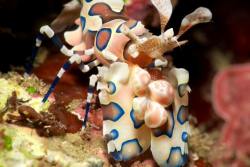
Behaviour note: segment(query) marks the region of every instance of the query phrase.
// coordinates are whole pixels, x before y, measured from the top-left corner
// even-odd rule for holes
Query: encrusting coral
[[[101,136],[103,111],[99,108],[99,104],[95,101],[92,103],[97,104],[90,116],[89,128],[87,128],[85,133],[81,134],[77,133],[73,134],[69,134],[67,130],[72,124],[66,120],[63,115],[58,117],[52,110],[56,110],[62,114],[66,112],[68,117],[74,118],[75,127],[81,128],[81,117],[75,116],[78,113],[84,111],[83,105],[80,100],[74,99],[71,103],[66,106],[62,106],[62,104],[51,104],[45,111],[38,112],[31,106],[26,106],[18,104],[16,106],[16,111],[13,103],[23,95],[14,93],[7,98],[12,102],[5,113],[5,116],[9,114],[19,114],[20,120],[17,116],[14,118],[8,117],[10,122],[8,122],[16,125],[5,124],[7,120],[5,118],[1,124],[1,136],[0,145],[2,152],[5,156],[0,159],[1,165],[6,166],[6,164],[13,164],[13,161],[18,161],[24,164],[32,163],[33,164],[41,164],[49,166],[55,163],[63,166],[76,163],[85,164],[90,163],[109,164],[108,156],[104,145],[105,139]],[[207,134],[197,128],[192,128],[192,134],[189,139],[190,159],[190,165],[195,164],[199,167],[198,163],[207,164],[210,156],[209,152],[213,147],[215,138],[210,135],[212,134]],[[22,84],[29,86],[31,80],[35,81],[39,86],[35,88],[40,89],[41,84],[43,89],[46,85],[37,83],[42,81],[37,81],[35,78],[25,79],[17,73],[12,73],[10,74],[6,74],[3,78],[9,82],[16,82],[15,78],[22,80]],[[142,155],[139,161],[129,163],[133,166],[147,166],[152,167],[156,165],[153,159],[144,159]],[[26,150],[21,146],[14,143],[24,141],[24,140],[37,149],[34,153],[25,154],[30,150]],[[20,159],[12,159],[12,151],[18,152],[22,149]],[[155,70],[150,72],[154,79],[161,77]],[[88,155],[96,156],[100,157],[97,159],[87,159]],[[56,124],[58,124],[63,127],[63,131],[60,131]],[[37,134],[44,136],[51,136],[48,138],[40,138]],[[79,153],[83,155],[82,158],[78,157]],[[8,161],[4,162],[6,158],[11,158]],[[47,154],[44,153],[43,149],[47,150]],[[48,112],[49,108],[54,108]],[[79,125],[75,121],[79,120]],[[53,132],[53,128],[58,131]],[[79,145],[84,145],[84,147],[79,147]],[[23,90],[27,90],[24,86]],[[62,110],[58,109],[60,108],[65,108]],[[36,131],[32,131],[33,127]],[[10,149],[10,153],[6,148]],[[72,146],[67,144],[72,143]],[[124,167],[123,163],[120,164]],[[26,126],[27,128],[21,127]]]

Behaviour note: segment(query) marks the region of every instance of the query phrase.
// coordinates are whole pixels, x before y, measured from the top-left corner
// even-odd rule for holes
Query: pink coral
[[[250,114],[250,98],[249,94],[250,86],[250,64],[246,64],[244,65],[240,65],[234,66],[218,74],[215,79],[213,88],[213,92],[214,106],[219,116],[226,120],[229,120],[240,115],[245,115],[245,116]]]
[[[250,64],[244,64],[242,65],[236,65],[229,68],[219,73],[215,78],[213,85],[213,104],[216,112],[219,116],[225,120],[225,124],[223,130],[220,140],[221,143],[225,145],[227,151],[227,155],[224,155],[224,158],[232,158],[232,156],[236,156],[235,157],[233,162],[234,166],[240,167],[247,166],[247,158],[250,154],[250,135],[249,131],[250,127],[250,120],[249,122],[250,114],[250,98],[249,94],[250,90]]]

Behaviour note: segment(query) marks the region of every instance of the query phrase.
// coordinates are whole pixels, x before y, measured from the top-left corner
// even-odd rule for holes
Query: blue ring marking
[[[94,16],[97,15],[93,12],[93,8],[94,8],[96,4],[94,4],[94,6],[93,4],[89,10],[88,15],[90,16]],[[89,29],[88,31],[91,33],[95,33],[98,31],[94,31]],[[103,25],[104,23],[103,19],[99,14],[100,19],[101,17],[102,23]],[[102,3],[105,4],[109,7],[106,3]]]
[[[135,157],[136,156],[140,155],[143,150],[143,149],[139,143],[138,139],[131,139],[133,140],[129,140],[122,143],[121,150],[119,151],[116,150],[116,151],[110,153],[113,158],[117,161],[126,161],[131,159]],[[133,155],[129,157],[126,157],[122,155],[124,149],[126,149],[126,145],[127,146],[131,144],[134,144],[138,146],[138,151],[137,155]]]
[[[168,158],[166,162],[168,167],[182,167],[186,164],[187,160],[187,155],[183,154],[185,155],[182,155],[181,150],[181,148],[179,147],[172,147],[170,151],[169,157]],[[178,162],[172,162],[170,161],[175,161],[175,157],[176,158],[174,154],[179,154],[180,158]]]
[[[94,34],[98,31],[94,30],[96,31],[90,30],[87,31],[90,33]]]
[[[116,33],[121,33],[121,29],[120,31],[122,25],[125,23],[121,23],[116,30]]]
[[[139,21],[136,21],[133,25],[128,28],[132,29],[134,28],[138,25]]]
[[[140,121],[136,120],[134,113],[135,112],[133,108],[132,111],[130,113],[130,117],[133,123],[135,129],[139,129],[142,125],[143,127],[144,121],[145,120],[138,120]]]
[[[182,141],[186,143],[188,142],[188,133],[187,132],[183,132],[182,135]]]
[[[119,136],[119,132],[115,129],[113,129],[110,133],[111,137],[112,135],[112,140],[114,140],[118,139]]]
[[[85,2],[89,3],[90,2],[93,0],[85,0]]]
[[[103,51],[105,49],[106,49],[107,46],[109,42],[111,37],[112,31],[110,28],[103,28],[99,30],[96,35],[96,46],[98,50]],[[99,46],[98,41],[100,40],[99,37],[100,39],[100,34],[104,32],[105,34],[105,32],[108,33],[109,37],[108,35],[108,40],[103,44],[101,45],[103,46]]]
[[[133,140],[129,140],[123,143],[122,146],[121,152],[123,152],[123,149],[125,149],[126,145],[132,144],[133,143],[137,145],[138,146],[138,150],[137,155],[135,155],[128,157],[123,157],[123,160],[126,161],[131,159],[132,158],[134,157],[132,156],[139,156],[143,150],[143,149],[140,144],[138,140],[139,139],[131,139]]]
[[[188,112],[188,106],[186,106],[182,105],[182,107],[181,105],[178,111],[177,118],[178,122],[182,125],[186,122],[188,121],[188,117],[187,117],[183,119],[182,116],[184,115],[185,117],[185,114],[189,114],[184,112]]]
[[[168,136],[170,138],[172,137],[175,125],[174,117],[174,113],[171,111],[170,110],[171,115],[170,113],[171,120],[167,120],[172,122],[169,124],[171,125],[170,129],[169,127],[165,127],[167,128],[163,130],[160,128],[153,129],[153,134],[156,138],[157,137],[164,135]]]
[[[94,16],[97,15],[93,12],[93,8],[94,8],[96,4],[92,5],[92,6],[89,10],[88,15],[90,16]],[[102,22],[103,25],[104,23],[104,21],[102,20],[104,20],[101,15],[98,16],[101,18]],[[101,3],[102,4],[103,4],[107,5],[109,9],[113,11],[110,7],[110,6],[105,3]],[[89,30],[89,31],[93,32],[97,32],[95,31]],[[96,3],[99,4],[100,4],[100,3]]]
[[[175,125],[174,117],[174,113],[172,111],[171,113],[171,121],[172,121],[171,125],[172,125],[171,129],[167,130],[167,132],[166,133],[169,138],[171,138],[172,137]]]
[[[119,104],[113,102],[108,105],[112,105],[115,109],[117,112],[115,116],[113,117],[108,117],[104,115],[104,118],[102,119],[107,120],[114,121],[115,122],[119,120],[125,113],[125,112]]]
[[[80,16],[81,23],[82,27],[82,31],[84,31],[86,27],[86,18],[82,16]]]
[[[121,23],[116,30],[117,33],[121,33],[121,26],[126,23]],[[128,28],[131,29],[132,29],[136,27],[139,22],[140,21],[136,21],[133,25]]]
[[[89,16],[93,16],[97,15],[97,14],[93,12],[93,7],[94,9],[95,5],[101,4],[106,5],[109,9],[111,11],[116,14],[122,14],[123,10],[124,12],[125,6],[124,4],[123,7],[120,12],[116,12],[113,10],[112,9],[110,6],[111,5],[104,2],[100,2],[98,3],[97,3],[91,6],[91,8],[89,10],[88,14]],[[99,15],[101,17],[102,21],[104,19]]]
[[[117,151],[113,151],[115,152],[110,152],[110,154],[113,158],[115,161],[122,161],[123,160],[122,155],[120,151],[119,152]]]
[[[111,92],[109,93],[114,94],[115,93],[117,89],[116,90],[116,85],[111,81],[108,82],[108,87]]]
[[[96,14],[95,12],[94,14],[93,8],[94,8],[96,4],[94,4],[89,10],[88,15],[91,16],[95,16]],[[101,17],[101,19],[102,19],[102,18]]]
[[[102,20],[102,24],[107,23],[103,21],[105,20],[104,19],[102,15],[94,13],[93,10],[93,8],[96,6],[94,5],[102,4],[106,5],[109,9],[111,11],[114,13],[119,14],[117,15],[122,15],[122,14],[125,9],[125,5],[123,5],[123,7],[121,11],[119,12],[117,12],[113,11],[109,4],[108,4],[104,2],[101,2],[97,3],[91,6],[91,8],[89,10],[88,15],[90,16],[94,16],[98,15],[101,19]],[[98,31],[88,30],[90,32],[95,33]]]

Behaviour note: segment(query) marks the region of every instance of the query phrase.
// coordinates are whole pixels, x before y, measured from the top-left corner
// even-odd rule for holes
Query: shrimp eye
[[[116,87],[114,83],[112,82],[108,82],[108,87],[111,94],[114,94],[116,91]]]

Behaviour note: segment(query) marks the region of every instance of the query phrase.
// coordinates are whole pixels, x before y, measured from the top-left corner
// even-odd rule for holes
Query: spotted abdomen
[[[150,146],[150,129],[146,127],[144,121],[140,121],[136,119],[132,105],[135,95],[129,81],[128,80],[130,79],[129,74],[133,67],[128,67],[128,65],[124,63],[117,63],[117,66],[112,65],[106,73],[107,77],[105,81],[109,89],[110,90],[102,89],[99,95],[100,102],[102,106],[103,114],[103,135],[108,138],[107,147],[108,145],[108,152],[115,160],[120,161],[125,161],[129,160],[138,156],[147,150]],[[120,71],[123,75],[117,72]],[[117,68],[121,68],[119,71]]]
[[[168,111],[172,113],[170,113],[166,124],[159,128],[152,130],[151,141],[151,150],[155,160],[160,166],[165,167],[181,167],[185,165],[187,161],[188,149],[188,135],[189,131],[188,114],[188,92],[181,98],[178,93],[176,93],[174,102],[173,107],[173,111]]]

